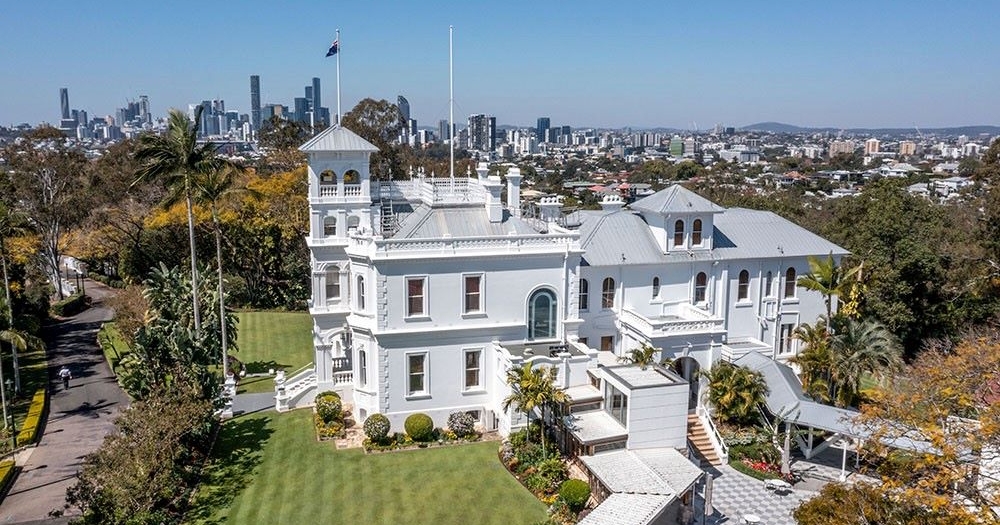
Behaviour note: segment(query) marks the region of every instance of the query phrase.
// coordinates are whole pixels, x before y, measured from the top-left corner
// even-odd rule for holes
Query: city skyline
[[[627,10],[610,10],[603,4],[584,2],[570,8],[516,2],[486,9],[462,4],[432,10],[419,6],[348,5],[283,24],[274,21],[316,6],[304,3],[282,6],[252,1],[219,17],[197,17],[193,2],[167,6],[109,2],[96,7],[68,4],[57,10],[18,2],[0,23],[9,46],[0,63],[12,75],[0,87],[0,125],[46,122],[59,125],[59,88],[69,88],[72,106],[101,117],[142,94],[149,95],[154,116],[207,99],[222,99],[241,113],[251,113],[248,77],[260,75],[260,104],[288,104],[300,92],[303,79],[324,79],[323,99],[336,99],[335,58],[323,58],[337,28],[341,28],[342,94],[345,112],[365,96],[393,101],[401,94],[411,102],[411,117],[427,128],[448,115],[447,25],[455,24],[455,122],[474,114],[496,115],[497,124],[533,127],[540,115],[573,127],[709,128],[719,123],[737,127],[763,121],[778,121],[800,126],[861,127],[941,127],[1000,123],[1000,104],[993,96],[1000,84],[1000,74],[984,66],[1000,58],[992,28],[1000,8],[988,2],[969,2],[943,10],[936,4],[913,2],[873,13],[860,8],[870,4],[850,2],[814,7],[786,4],[639,5]],[[56,33],[95,26],[128,29],[127,35],[110,29],[91,32],[77,47],[40,39],[42,26]],[[207,44],[195,35],[219,35]]]

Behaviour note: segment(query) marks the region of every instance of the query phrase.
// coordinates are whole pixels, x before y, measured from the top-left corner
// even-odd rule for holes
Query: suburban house
[[[601,210],[574,213],[574,221],[565,220],[558,197],[541,197],[532,216],[522,214],[520,170],[510,167],[503,182],[482,163],[474,173],[444,177],[417,171],[407,180],[374,180],[368,158],[377,148],[347,129],[334,125],[300,147],[308,156],[312,290],[310,310],[314,321],[315,367],[290,378],[279,378],[276,400],[279,411],[310,404],[317,391],[340,390],[359,422],[375,412],[385,414],[397,430],[412,412],[425,412],[441,427],[455,411],[469,411],[484,428],[506,434],[526,423],[522,414],[501,407],[509,392],[505,372],[524,363],[556,367],[558,384],[571,396],[558,429],[561,445],[581,457],[592,473],[592,485],[615,506],[647,509],[652,517],[683,514],[699,472],[688,460],[689,434],[702,434],[715,461],[726,453],[707,416],[701,372],[720,360],[734,361],[750,354],[783,363],[799,351],[793,330],[826,312],[822,295],[796,286],[796,278],[808,271],[807,256],[842,257],[847,251],[770,212],[723,208],[676,184],[625,206],[619,194],[606,195]],[[618,362],[622,355],[645,344],[659,349],[657,360],[670,365],[643,368]],[[635,472],[648,472],[649,492],[636,489],[634,476],[619,477],[608,465],[627,465]]]

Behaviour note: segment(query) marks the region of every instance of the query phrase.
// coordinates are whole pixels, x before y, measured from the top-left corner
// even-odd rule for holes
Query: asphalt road
[[[48,515],[52,510],[64,510],[66,489],[74,483],[83,458],[99,447],[105,437],[113,428],[113,421],[120,409],[128,405],[128,397],[117,384],[96,342],[96,334],[102,322],[112,319],[112,311],[102,303],[112,292],[98,282],[87,280],[86,289],[93,302],[92,307],[74,317],[46,327],[44,337],[48,345],[48,370],[50,395],[50,411],[43,436],[38,446],[32,451],[15,483],[0,505],[0,524],[65,523],[65,518],[55,520]],[[67,391],[56,373],[64,365],[68,365],[74,376]]]

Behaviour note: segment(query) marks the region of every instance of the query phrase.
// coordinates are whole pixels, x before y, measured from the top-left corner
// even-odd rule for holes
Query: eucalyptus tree
[[[133,185],[154,180],[162,180],[169,193],[167,203],[176,202],[183,198],[186,202],[191,265],[191,286],[195,333],[201,332],[201,318],[197,285],[197,265],[192,198],[197,177],[229,167],[237,168],[237,164],[218,155],[218,145],[209,141],[198,144],[199,128],[203,107],[197,106],[193,121],[184,113],[175,109],[169,110],[167,134],[147,134],[140,137],[136,157],[140,164]]]

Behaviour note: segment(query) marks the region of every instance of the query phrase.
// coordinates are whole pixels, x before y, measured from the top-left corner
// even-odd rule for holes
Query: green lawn
[[[546,519],[545,507],[502,467],[496,456],[498,442],[489,442],[367,455],[359,449],[335,450],[331,444],[316,442],[311,424],[311,411],[297,411],[286,414],[268,413],[239,417],[224,423],[212,462],[206,467],[205,480],[193,501],[186,523],[201,525],[335,523],[468,525],[525,525]]]
[[[238,351],[233,354],[248,367],[249,373],[264,372],[271,368],[292,371],[313,362],[312,320],[308,312],[275,312],[271,311],[255,312],[238,312]]]
[[[98,334],[98,340],[107,361],[112,371],[116,371],[120,358],[130,351],[128,345],[123,341],[114,321],[103,324]]]

